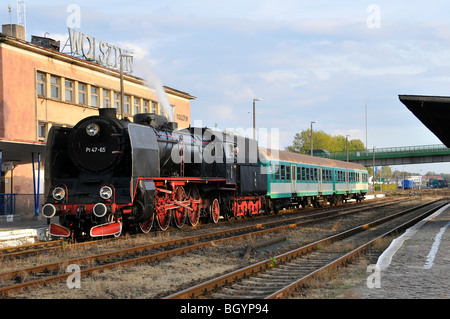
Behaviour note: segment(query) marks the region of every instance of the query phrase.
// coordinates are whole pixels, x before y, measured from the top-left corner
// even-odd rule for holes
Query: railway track
[[[422,205],[418,208],[409,209],[393,215],[370,222],[291,251],[232,272],[166,297],[166,299],[187,298],[196,298],[200,297],[224,299],[231,298],[265,298],[270,299],[287,297],[309,280],[334,267],[345,264],[366,250],[378,239],[402,231],[431,214],[447,203],[434,203],[427,205]]]
[[[239,227],[217,232],[177,239],[135,247],[114,252],[110,252],[87,257],[79,258],[12,271],[0,274],[0,278],[3,282],[12,281],[12,283],[0,288],[0,295],[5,294],[25,288],[46,284],[50,282],[61,281],[65,281],[70,274],[60,273],[61,269],[65,269],[69,264],[76,264],[81,266],[81,277],[93,272],[124,265],[136,264],[153,262],[174,256],[197,250],[215,245],[221,242],[230,241],[243,240],[252,236],[257,236],[265,233],[274,232],[315,222],[329,218],[339,218],[365,210],[367,207],[352,208],[344,212],[328,211],[307,216],[299,216],[292,218],[242,227]],[[379,204],[376,206],[383,206],[386,204]]]
[[[7,259],[20,258],[35,255],[46,252],[53,251],[58,251],[66,249],[70,249],[80,247],[87,247],[96,245],[101,241],[102,243],[109,242],[115,242],[128,239],[128,237],[121,237],[117,238],[112,238],[98,239],[93,241],[89,241],[74,243],[61,239],[50,241],[12,247],[0,249],[0,259]],[[277,215],[277,217],[288,216],[298,213],[302,214],[301,218],[306,218],[309,216],[313,216],[316,214],[334,213],[343,210],[358,208],[374,208],[383,206],[398,202],[398,200],[391,200],[380,202],[372,202],[361,204],[352,204],[335,207],[325,207],[327,208],[308,210],[298,209],[291,212],[281,213]],[[248,220],[248,222],[254,221],[260,218],[264,218],[267,216],[260,216]],[[138,234],[137,236],[149,236],[146,234]],[[165,232],[169,233],[170,231]]]

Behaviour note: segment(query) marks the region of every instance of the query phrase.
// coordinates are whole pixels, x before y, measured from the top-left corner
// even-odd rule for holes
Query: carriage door
[[[322,173],[322,168],[318,168],[318,191],[320,195],[322,192],[322,186],[323,182]]]
[[[296,194],[297,192],[296,188],[297,182],[297,166],[295,165],[291,165],[291,192]]]
[[[346,190],[348,193],[349,189],[349,172],[347,171],[345,171],[345,176]]]

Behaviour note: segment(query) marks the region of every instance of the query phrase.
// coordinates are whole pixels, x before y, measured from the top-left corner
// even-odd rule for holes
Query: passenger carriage
[[[352,199],[359,201],[364,200],[364,195],[368,192],[367,171],[364,166],[358,164],[310,156],[283,151],[259,148],[261,165],[265,167],[268,181],[268,189],[267,196],[269,197],[271,207],[276,213],[279,209],[295,206],[301,206],[305,207],[311,205],[315,207],[323,206],[327,203],[334,204]]]

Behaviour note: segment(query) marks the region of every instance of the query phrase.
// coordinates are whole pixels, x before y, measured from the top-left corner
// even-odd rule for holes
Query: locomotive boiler
[[[72,128],[52,126],[48,137],[45,164],[45,190],[46,202],[41,211],[50,223],[50,233],[54,236],[70,237],[120,235],[123,228],[148,232],[153,225],[164,231],[171,223],[180,229],[187,223],[195,227],[203,217],[217,224],[221,216],[225,218],[257,214],[266,207],[267,178],[260,173],[256,140],[232,136],[205,128],[189,128],[178,130],[176,123],[168,122],[165,117],[154,114],[138,114],[133,117],[133,122],[117,119],[115,109],[99,109],[99,116],[86,117]],[[59,224],[52,221],[59,217]]]

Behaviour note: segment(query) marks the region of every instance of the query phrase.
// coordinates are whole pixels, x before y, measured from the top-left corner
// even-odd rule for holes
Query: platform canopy
[[[399,95],[400,101],[433,133],[450,149],[450,97],[434,96],[408,95]]]
[[[15,165],[27,164],[32,163],[32,154],[35,153],[35,162],[37,159],[37,155],[40,153],[43,160],[45,154],[45,150],[46,144],[42,142],[24,141],[0,138],[0,150],[2,153],[2,163],[11,162]]]

